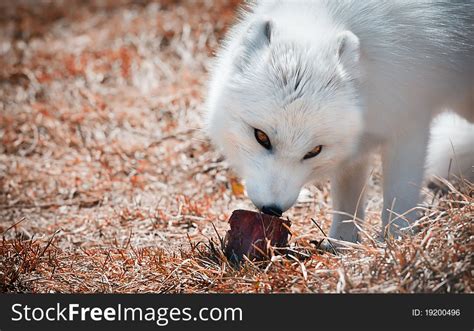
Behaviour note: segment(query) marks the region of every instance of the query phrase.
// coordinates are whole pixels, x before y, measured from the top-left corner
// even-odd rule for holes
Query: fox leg
[[[383,177],[383,194],[384,198],[382,214],[382,236],[387,232],[392,235],[398,236],[400,229],[409,225],[417,218],[418,214],[415,208],[419,202],[419,198],[424,171],[424,166],[426,157],[429,134],[429,127],[419,127],[394,138],[385,145],[382,151]]]
[[[333,203],[334,214],[329,236],[334,239],[343,240],[355,243],[358,239],[358,229],[354,222],[354,214],[357,220],[363,220],[364,216],[365,200],[364,188],[369,175],[367,171],[369,162],[367,157],[366,157],[354,164],[337,169],[335,174],[331,182],[331,188]]]

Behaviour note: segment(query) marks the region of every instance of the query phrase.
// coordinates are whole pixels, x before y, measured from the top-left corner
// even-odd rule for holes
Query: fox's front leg
[[[354,164],[348,165],[337,169],[335,174],[331,181],[331,188],[334,213],[332,225],[330,230],[329,237],[340,240],[355,242],[358,240],[358,229],[354,223],[354,214],[356,220],[363,220],[364,216],[365,202],[364,188],[369,175],[367,171],[369,162],[366,157],[362,160]]]
[[[418,218],[418,214],[415,209],[418,203],[424,171],[424,167],[429,133],[429,127],[419,127],[409,132],[394,138],[385,145],[382,151],[383,175],[383,183],[384,196],[382,216],[382,235],[387,234],[398,236],[400,229],[406,227]]]

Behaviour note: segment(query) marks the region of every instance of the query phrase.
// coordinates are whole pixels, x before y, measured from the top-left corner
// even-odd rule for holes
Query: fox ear
[[[251,24],[247,30],[244,34],[239,52],[235,60],[235,65],[238,70],[243,71],[246,69],[251,62],[252,58],[261,50],[266,47],[271,43],[273,26],[272,22],[269,20],[260,20]]]
[[[338,57],[341,63],[345,67],[351,67],[357,64],[360,58],[360,42],[358,37],[349,31],[342,31],[337,37],[337,43]]]
[[[248,29],[244,38],[244,44],[252,48],[261,48],[262,46],[266,46],[270,44],[271,40],[273,27],[273,23],[268,19],[263,19],[252,23]]]

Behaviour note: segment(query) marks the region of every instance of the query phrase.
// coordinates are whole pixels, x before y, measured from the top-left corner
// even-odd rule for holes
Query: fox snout
[[[275,205],[270,205],[268,206],[262,206],[261,210],[264,214],[268,214],[268,215],[280,217],[283,213],[282,209],[279,206]]]
[[[246,181],[247,191],[249,198],[258,209],[265,214],[280,217],[283,213],[294,205],[299,195],[300,187],[288,187],[288,185],[266,185],[262,183]]]

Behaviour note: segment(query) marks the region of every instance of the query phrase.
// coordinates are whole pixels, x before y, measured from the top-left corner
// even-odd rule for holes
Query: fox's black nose
[[[269,215],[278,217],[282,216],[282,211],[278,206],[274,205],[269,205],[271,206],[263,206],[261,209],[262,212]]]

